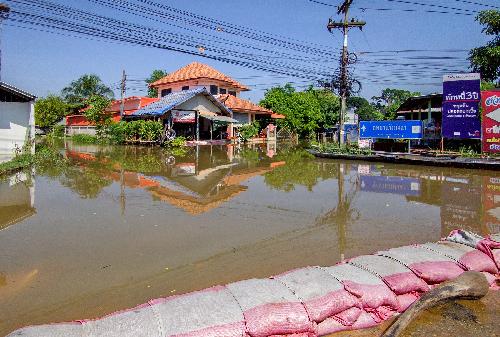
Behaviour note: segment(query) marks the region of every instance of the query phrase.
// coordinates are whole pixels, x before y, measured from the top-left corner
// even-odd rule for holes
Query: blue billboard
[[[421,192],[420,180],[416,178],[412,178],[391,176],[361,176],[361,190],[369,192],[395,194],[409,196],[419,196]]]
[[[423,128],[422,121],[416,120],[409,120],[407,121],[397,120],[391,121],[360,121],[360,138],[374,138],[397,139],[421,139],[423,136]]]
[[[445,75],[443,78],[443,94],[442,117],[442,136],[446,138],[471,139],[477,139],[481,138],[481,124],[479,116],[480,88],[480,74],[476,73],[461,74]]]

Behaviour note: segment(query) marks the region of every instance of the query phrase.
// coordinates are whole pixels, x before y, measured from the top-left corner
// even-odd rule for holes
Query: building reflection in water
[[[285,165],[284,161],[272,159],[276,153],[276,144],[268,144],[256,145],[251,148],[235,146],[199,146],[191,148],[179,155],[173,155],[156,148],[106,148],[90,146],[81,146],[69,143],[66,147],[65,155],[71,162],[74,167],[79,167],[85,175],[100,175],[104,187],[111,181],[120,183],[120,205],[124,214],[126,207],[126,192],[125,187],[142,189],[148,191],[155,200],[160,200],[183,210],[192,215],[202,214],[221,205],[247,189],[244,182],[255,176],[262,175],[273,170],[278,166]],[[90,173],[96,170],[95,174]]]
[[[35,187],[34,180],[29,172],[27,173],[24,172],[15,174],[0,182],[0,230],[3,230],[30,217],[36,213],[34,205],[35,197]]]

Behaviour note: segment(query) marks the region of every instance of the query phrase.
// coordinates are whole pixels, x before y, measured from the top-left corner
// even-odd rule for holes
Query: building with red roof
[[[71,135],[79,133],[85,133],[92,134],[95,132],[93,124],[85,118],[84,111],[89,108],[80,109],[80,114],[70,115],[66,116],[66,121],[67,133]],[[139,96],[132,96],[124,99],[124,116],[130,115],[136,111],[146,106],[159,100],[158,98],[154,98]],[[121,100],[114,100],[106,111],[110,112],[112,114],[112,118],[115,122],[119,122],[121,119],[120,112]]]

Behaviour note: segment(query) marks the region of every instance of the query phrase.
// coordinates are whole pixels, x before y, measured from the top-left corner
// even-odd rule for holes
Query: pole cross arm
[[[366,23],[365,21],[352,21],[347,23],[341,22],[335,22],[330,20],[327,26],[327,29],[331,32],[332,29],[339,28],[345,28],[343,27],[350,28],[360,28],[361,31],[362,29],[362,27],[367,24]]]

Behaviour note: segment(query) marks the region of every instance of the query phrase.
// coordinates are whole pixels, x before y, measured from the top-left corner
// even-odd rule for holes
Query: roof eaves
[[[18,88],[14,86],[8,84],[4,82],[0,82],[0,87],[17,95],[20,96],[25,99],[29,99],[31,101],[36,99],[37,98],[36,96]]]

